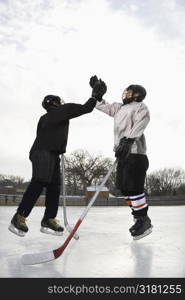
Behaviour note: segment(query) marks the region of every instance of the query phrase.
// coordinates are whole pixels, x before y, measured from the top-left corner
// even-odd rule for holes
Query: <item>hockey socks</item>
[[[129,206],[130,206],[132,210],[132,214],[134,215],[134,221],[135,223],[129,230],[134,240],[137,240],[142,238],[151,233],[152,231],[153,226],[150,219],[147,215],[148,205],[146,202],[145,192],[141,194],[132,196],[124,196],[124,198]]]

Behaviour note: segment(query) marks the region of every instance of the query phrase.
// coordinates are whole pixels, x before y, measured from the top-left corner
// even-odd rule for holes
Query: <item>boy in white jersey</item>
[[[114,103],[110,104],[101,98],[105,94],[101,92],[107,87],[104,82],[95,75],[90,80],[90,84],[93,89],[94,94],[98,95],[98,90],[99,92],[98,101],[96,105],[96,108],[114,118],[114,151],[118,161],[116,179],[116,186],[121,192],[128,204],[132,209],[132,213],[134,217],[135,223],[129,230],[134,239],[139,239],[152,232],[152,226],[151,221],[147,214],[148,209],[148,205],[146,201],[144,190],[144,186],[146,174],[149,165],[148,158],[146,154],[146,143],[144,133],[144,131],[148,124],[150,119],[149,111],[146,105],[142,102],[146,95],[146,91],[141,85],[131,85],[123,91],[122,98],[123,103]]]

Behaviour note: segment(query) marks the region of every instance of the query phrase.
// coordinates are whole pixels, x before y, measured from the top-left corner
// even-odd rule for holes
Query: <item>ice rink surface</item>
[[[154,226],[152,234],[138,241],[133,241],[128,230],[133,223],[129,207],[92,207],[79,228],[78,233],[81,238],[77,241],[73,239],[60,257],[53,261],[40,265],[28,266],[21,264],[21,258],[23,254],[30,253],[51,251],[62,245],[68,235],[67,231],[60,237],[40,233],[40,221],[43,215],[44,207],[35,207],[27,220],[29,231],[25,237],[19,237],[13,234],[7,229],[10,221],[17,207],[0,206],[0,226],[1,230],[0,241],[0,278],[97,278],[95,277],[128,278],[177,277],[185,278],[185,206],[151,206],[149,210],[149,215]],[[73,226],[81,215],[85,207],[68,207],[67,212],[68,222]],[[63,220],[63,211],[60,206],[57,218]]]

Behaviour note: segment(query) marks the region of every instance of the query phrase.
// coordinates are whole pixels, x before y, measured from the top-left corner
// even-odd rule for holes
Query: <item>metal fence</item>
[[[165,205],[185,205],[185,195],[180,195],[176,196],[147,196],[147,200],[148,204],[152,206]],[[111,197],[107,198],[97,198],[94,204],[94,206],[127,206],[126,202],[125,201],[122,197]],[[18,206],[22,198],[22,195],[12,195],[0,194],[0,206]],[[90,199],[86,199],[88,198],[84,196],[66,196],[66,201],[68,206],[85,206],[89,203]],[[45,204],[45,196],[40,196],[36,203],[37,206],[44,206]],[[60,205],[64,204],[63,203],[62,196],[60,196]]]

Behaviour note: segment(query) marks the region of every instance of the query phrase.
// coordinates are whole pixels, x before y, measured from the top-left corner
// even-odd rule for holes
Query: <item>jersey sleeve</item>
[[[97,101],[96,108],[97,109],[103,112],[112,117],[116,116],[115,115],[121,107],[123,105],[120,103],[113,103],[111,104],[107,102],[104,100],[100,102]]]
[[[84,104],[68,103],[63,105],[59,108],[50,112],[49,114],[49,118],[50,122],[54,123],[58,123],[58,122],[67,120],[75,118],[80,116],[84,114],[91,113],[94,108],[96,104],[96,100],[93,98],[91,98]]]
[[[126,137],[130,138],[134,138],[136,139],[140,137],[141,137],[150,120],[150,114],[148,108],[145,106],[141,106],[139,110],[135,113],[135,115],[133,119],[133,125],[129,135]]]

